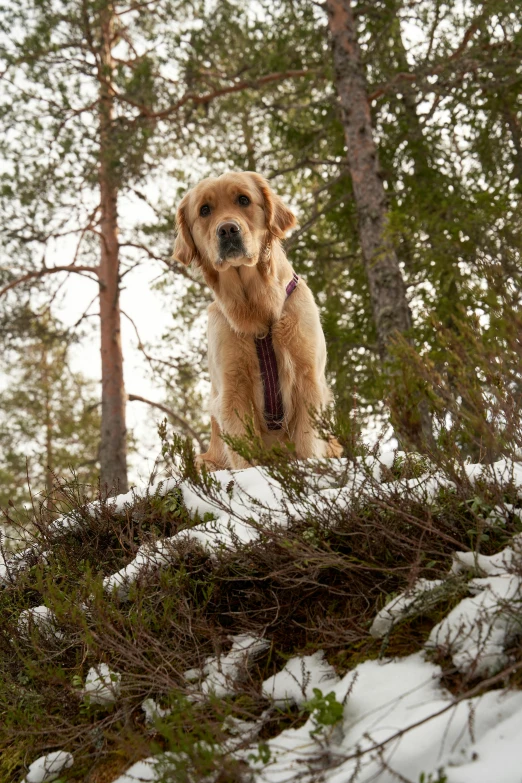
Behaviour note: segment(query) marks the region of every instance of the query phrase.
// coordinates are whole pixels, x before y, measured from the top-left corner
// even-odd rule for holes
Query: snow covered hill
[[[287,467],[285,473],[256,467],[192,480],[176,478],[112,500],[74,508],[39,535],[30,547],[1,564],[4,659],[0,695],[6,721],[0,730],[1,780],[34,783],[53,780],[130,783],[141,781],[223,781],[363,783],[521,783],[522,671],[522,464],[504,460],[491,466],[463,465],[442,471],[415,457],[390,452],[352,462],[339,460]]]

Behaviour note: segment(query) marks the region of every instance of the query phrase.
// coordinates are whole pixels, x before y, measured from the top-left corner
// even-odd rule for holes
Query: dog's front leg
[[[247,447],[246,438],[249,428],[253,425],[256,433],[258,429],[255,424],[255,419],[252,401],[251,382],[246,378],[240,378],[244,373],[236,373],[234,384],[230,383],[227,387],[227,391],[223,395],[221,410],[222,431],[233,440],[244,440]],[[250,467],[253,463],[235,451],[230,443],[224,444],[229,466],[234,469],[244,469]]]
[[[290,299],[287,311],[274,328],[274,340],[279,351],[278,360],[283,404],[287,420],[288,436],[294,444],[296,457],[302,459],[327,456],[328,451],[327,444],[319,435],[315,422],[316,418],[330,402],[331,396],[325,379],[326,347],[317,309],[307,289],[296,290],[295,299]],[[301,293],[303,300],[298,307],[297,293]]]
[[[297,412],[292,440],[295,446],[295,451],[297,459],[306,459],[316,457],[323,457],[327,456],[328,450],[328,444],[320,437],[314,424],[315,415],[321,410],[314,405],[310,405],[310,412],[305,411],[304,408],[300,408]]]
[[[293,418],[290,435],[295,447],[295,451],[297,459],[306,459],[316,457],[325,457],[329,454],[328,442],[321,438],[317,430],[317,418],[330,402],[330,393],[323,379],[322,374],[318,374],[314,366],[307,366],[303,362],[296,368],[295,379],[295,385],[293,389]]]
[[[249,467],[250,463],[222,439],[228,436],[233,439],[244,438],[247,434],[247,422],[254,420],[254,430],[259,430],[253,408],[261,404],[260,400],[256,401],[256,394],[261,394],[261,390],[256,388],[254,379],[259,379],[259,368],[253,338],[248,335],[239,335],[228,324],[217,303],[213,303],[209,308],[208,352],[209,370],[212,385],[211,396],[211,411],[215,421],[213,432],[216,438],[215,443],[219,445],[219,452],[228,468],[241,469]]]
[[[204,464],[208,471],[222,470],[228,467],[228,461],[225,446],[222,440],[219,426],[213,415],[211,418],[211,434],[209,447],[206,453],[197,455],[196,460],[196,464],[200,469]]]

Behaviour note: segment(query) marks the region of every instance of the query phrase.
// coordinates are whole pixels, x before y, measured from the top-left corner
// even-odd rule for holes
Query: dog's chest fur
[[[250,335],[261,337],[281,318],[286,297],[285,284],[272,275],[265,275],[255,267],[241,267],[228,269],[220,275],[219,283],[215,290],[216,299],[221,311],[234,331],[241,335]]]

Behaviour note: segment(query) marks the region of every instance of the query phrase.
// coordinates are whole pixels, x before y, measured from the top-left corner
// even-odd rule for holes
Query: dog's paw
[[[204,465],[208,472],[214,472],[223,468],[205,455],[206,454],[201,454],[196,456],[195,461],[196,468],[201,471]]]
[[[343,448],[339,442],[336,437],[330,434],[328,437],[327,446],[326,456],[332,458],[339,458],[343,456]]]

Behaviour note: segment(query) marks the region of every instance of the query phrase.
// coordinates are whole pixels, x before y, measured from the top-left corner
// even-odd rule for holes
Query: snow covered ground
[[[420,652],[401,659],[363,662],[340,680],[325,662],[321,653],[289,661],[283,671],[263,684],[263,693],[271,695],[275,704],[288,701],[302,705],[309,701],[310,691],[321,694],[306,723],[298,729],[287,729],[261,746],[255,741],[246,748],[231,753],[248,762],[256,783],[324,782],[330,783],[394,783],[401,781],[440,783],[519,783],[522,779],[522,692],[500,689],[458,700],[440,685],[441,669]],[[117,779],[116,783],[160,780],[162,772],[177,760],[172,752],[138,762]],[[249,726],[255,736],[255,724]]]
[[[323,782],[330,783],[522,783],[522,691],[506,690],[497,674],[511,665],[509,647],[522,633],[522,536],[517,536],[502,551],[489,558],[456,551],[449,579],[461,575],[470,593],[432,629],[425,649],[402,659],[367,660],[340,678],[321,652],[289,660],[281,671],[262,684],[261,691],[274,708],[292,702],[310,714],[301,728],[287,729],[262,744],[256,738],[265,717],[240,726],[226,725],[230,738],[221,750],[248,763],[255,783]],[[150,570],[174,561],[173,542],[182,538],[193,541],[211,551],[255,539],[264,525],[288,525],[288,519],[301,517],[312,504],[324,510],[350,501],[354,492],[366,492],[369,474],[378,483],[397,455],[390,453],[369,461],[360,471],[349,469],[343,460],[338,460],[338,475],[320,476],[306,504],[286,502],[284,489],[263,469],[215,473],[218,484],[211,498],[203,498],[193,485],[180,485],[186,507],[202,516],[212,514],[211,520],[140,550],[134,560],[105,580],[105,589],[126,601],[131,584]],[[245,670],[270,641],[242,635],[231,638],[231,649],[220,658],[209,658],[201,669],[185,672],[191,700],[225,696],[240,691]],[[420,580],[406,593],[394,598],[376,615],[370,632],[377,638],[385,637],[396,623],[418,609],[419,602],[435,603],[445,596],[445,580]],[[457,698],[441,685],[441,668],[430,659],[432,650],[450,655],[457,670],[468,676],[485,678],[491,689],[471,685],[465,698]],[[117,779],[116,783],[160,780],[165,770],[177,759],[171,751],[136,763]],[[413,490],[428,504],[449,481],[431,471],[415,479],[387,482],[382,491]],[[84,692],[110,701],[117,700],[124,672],[112,672],[107,668],[90,671]],[[489,473],[499,484],[513,482],[522,488],[522,464],[503,461],[487,467],[471,465],[464,467],[471,482]],[[0,566],[0,581],[9,582],[44,553],[36,544]],[[56,634],[52,615],[43,607],[37,607],[20,618],[21,629],[33,622]],[[167,493],[178,484],[164,481],[161,486],[115,498],[114,507],[121,510],[145,492]],[[150,724],[168,714],[150,698],[142,706]],[[71,517],[54,522],[54,536],[82,522]],[[25,781],[53,779],[49,777],[38,778],[32,767]],[[72,756],[58,758],[72,764]]]

